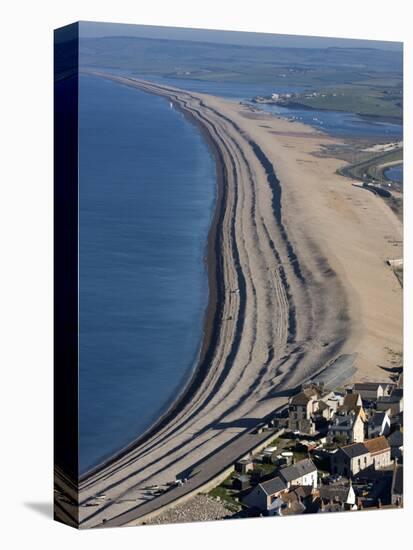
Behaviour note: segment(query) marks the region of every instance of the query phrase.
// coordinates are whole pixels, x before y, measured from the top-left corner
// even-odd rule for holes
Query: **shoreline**
[[[220,449],[230,448],[235,435],[246,448],[252,430],[270,413],[285,404],[289,392],[331,365],[338,357],[355,351],[361,338],[371,338],[360,320],[362,309],[347,266],[343,269],[343,261],[353,256],[346,253],[343,258],[331,248],[331,226],[339,238],[354,225],[354,206],[348,206],[346,193],[358,193],[355,189],[344,190],[336,186],[332,160],[320,160],[310,155],[313,145],[323,139],[308,126],[274,120],[270,121],[265,114],[248,113],[238,105],[205,95],[104,73],[94,74],[168,98],[207,135],[216,153],[218,195],[208,241],[208,281],[221,283],[212,288],[218,308],[209,300],[199,364],[182,392],[161,418],[142,436],[80,477],[80,511],[82,527],[98,525],[104,517],[114,518],[146,502],[141,495],[147,484],[165,482],[178,475],[188,477],[195,483],[206,473],[195,469],[205,456],[220,457],[212,466],[217,469],[232,457],[222,458]],[[305,193],[301,184],[303,173],[314,188],[303,204],[295,199]],[[113,502],[94,504],[96,494],[109,493]],[[315,180],[302,163],[314,163],[320,169]],[[338,217],[330,212],[329,200],[339,199]],[[117,498],[132,495],[135,506],[117,503]],[[392,277],[380,267],[379,288],[382,281]],[[356,199],[368,205],[375,199],[366,195]],[[215,258],[213,281],[210,261]],[[370,271],[381,265],[374,259]],[[354,226],[348,240],[354,239]],[[97,509],[87,509],[88,502]],[[297,145],[300,154],[292,152]]]
[[[91,71],[86,71],[83,73],[102,78],[130,87],[136,88],[145,93],[157,95],[173,103],[174,107],[192,124],[196,126],[206,143],[214,158],[216,166],[216,184],[217,194],[210,228],[207,239],[207,272],[209,292],[208,304],[205,310],[202,341],[197,362],[188,380],[178,395],[160,417],[146,429],[143,433],[128,444],[79,476],[79,482],[81,483],[123,457],[138,446],[143,444],[166,425],[190,403],[195,390],[200,388],[208,370],[219,336],[222,323],[219,319],[222,306],[219,306],[224,290],[224,284],[221,274],[220,262],[222,262],[220,246],[220,232],[226,204],[226,194],[225,190],[226,180],[225,173],[227,169],[218,146],[204,125],[171,94],[182,92],[191,97],[192,92],[180,90],[175,88],[150,82],[142,81],[143,85],[139,85],[139,81],[126,77]],[[281,185],[271,165],[257,144],[250,140],[251,147],[263,160],[270,186],[273,190],[272,208],[283,233],[286,233],[281,220]],[[297,258],[289,242],[286,243],[291,257],[294,271],[302,278]],[[289,330],[295,331],[295,322],[289,315]],[[239,131],[241,130],[230,119],[227,120]],[[145,84],[154,87],[150,92],[145,88]],[[324,365],[320,370],[325,370],[329,365]],[[236,335],[239,339],[241,333],[240,329]],[[240,289],[241,297],[244,292]]]
[[[209,294],[208,301],[203,318],[203,325],[202,338],[196,363],[189,378],[179,394],[173,400],[161,416],[146,429],[143,433],[128,444],[79,476],[80,483],[122,457],[134,448],[149,439],[157,431],[166,425],[190,401],[193,388],[199,386],[208,368],[211,353],[213,353],[214,345],[219,335],[220,328],[219,315],[219,296],[223,289],[219,256],[221,255],[219,241],[220,237],[219,232],[225,209],[225,170],[219,150],[210,135],[202,124],[198,121],[176,101],[169,96],[161,93],[151,92],[138,88],[145,93],[152,93],[172,102],[177,110],[182,113],[191,124],[195,125],[205,141],[214,159],[216,167],[216,197],[206,244],[206,263]],[[99,75],[89,71],[84,74],[97,76],[111,80],[119,83],[118,77],[109,75]],[[129,85],[126,83],[120,82],[120,84]],[[129,84],[130,87],[137,87]]]
[[[293,110],[301,110],[317,112],[315,111],[321,111],[329,113],[340,113],[352,115],[352,114],[357,116],[368,121],[370,120],[378,123],[380,122],[390,124],[399,125],[403,126],[403,116],[398,117],[396,116],[385,116],[377,114],[367,114],[354,111],[350,111],[342,109],[334,109],[319,107],[314,107],[307,105],[303,103],[291,101],[291,102],[285,104],[281,103],[263,103],[265,104],[274,105],[287,108]],[[257,105],[260,105],[260,102],[252,102]]]

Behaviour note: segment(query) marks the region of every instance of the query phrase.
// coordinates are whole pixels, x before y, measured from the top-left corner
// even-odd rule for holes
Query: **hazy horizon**
[[[290,48],[305,48],[314,49],[335,47],[340,48],[368,48],[396,51],[403,51],[403,42],[385,41],[332,37],[262,33],[243,31],[213,30],[193,28],[144,25],[100,22],[79,21],[82,38],[128,37],[194,41],[233,45]]]

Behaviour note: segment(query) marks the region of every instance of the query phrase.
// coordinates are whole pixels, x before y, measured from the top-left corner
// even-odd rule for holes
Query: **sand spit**
[[[357,352],[357,379],[386,379],[387,373],[377,365],[388,366],[388,349],[402,351],[402,295],[398,282],[385,263],[387,257],[401,257],[402,228],[399,221],[379,198],[334,173],[340,162],[312,155],[328,138],[306,126],[251,112],[247,107],[210,96],[102,73],[94,73],[123,84],[165,97],[201,128],[216,158],[219,192],[209,246],[209,272],[211,296],[205,330],[205,340],[199,367],[177,403],[154,428],[124,452],[82,479],[80,486],[80,527],[100,526],[105,519],[107,525],[131,524],[156,506],[156,491],[179,476],[188,477],[193,488],[204,475],[203,460],[210,456],[209,468],[218,472],[250,445],[249,433],[259,420],[286,402],[286,392],[324,367],[341,354]]]

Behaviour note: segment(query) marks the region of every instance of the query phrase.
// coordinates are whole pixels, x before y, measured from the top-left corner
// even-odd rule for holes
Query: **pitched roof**
[[[331,500],[342,503],[347,501],[350,489],[350,487],[346,485],[338,484],[328,485],[321,486],[319,490],[320,496],[323,500]]]
[[[287,488],[285,484],[280,477],[276,477],[271,479],[267,481],[260,483],[259,485],[262,489],[267,495],[272,495],[276,493],[284,490]]]
[[[384,411],[376,411],[373,415],[369,420],[369,424],[371,424],[375,426],[382,426],[383,423],[387,415],[388,414]]]
[[[305,485],[306,486],[299,485],[294,488],[294,491],[299,498],[305,498],[311,495],[313,491],[313,486]]]
[[[386,450],[390,449],[390,446],[385,436],[381,436],[368,440],[364,440],[364,445],[368,450],[371,454],[374,454],[386,451]]]
[[[361,399],[361,397],[359,393],[350,393],[346,394],[342,405],[338,408],[339,411],[344,410],[348,411],[356,409],[356,407],[360,405],[359,399]]]
[[[394,395],[392,394],[388,396],[383,396],[378,398],[377,403],[382,403],[389,404],[396,403],[400,402],[403,397],[403,395],[394,394],[396,395]]]
[[[307,405],[307,403],[312,399],[312,395],[308,395],[308,392],[302,391],[301,392],[291,397],[290,402],[290,404],[295,405]]]
[[[285,493],[280,497],[284,504],[288,506],[282,508],[281,513],[282,515],[286,515],[303,513],[305,510],[305,505],[301,501],[299,496],[295,490],[292,490],[287,493]]]
[[[395,447],[401,447],[403,444],[403,434],[400,430],[396,430],[387,437],[388,443],[389,441],[390,446]]]
[[[368,450],[363,443],[353,443],[353,444],[345,446],[340,448],[350,459],[355,458],[359,456],[361,456],[368,453],[369,451]]]
[[[313,386],[309,386],[304,388],[298,393],[294,395],[290,398],[290,404],[299,405],[306,405],[312,399],[316,399],[319,397],[320,393],[317,388]]]
[[[293,465],[284,468],[279,471],[279,475],[287,482],[297,479],[303,476],[311,473],[317,471],[315,466],[311,459],[305,459],[300,461]]]
[[[384,388],[387,384],[376,382],[368,382],[364,383],[355,383],[353,387],[356,390],[361,390],[361,391],[365,390],[370,391],[374,391],[378,389],[380,387]]]
[[[340,429],[344,429],[351,430],[359,416],[364,423],[366,419],[363,407],[358,406],[355,410],[351,410],[346,413],[342,412],[335,416],[332,426],[332,430]]]

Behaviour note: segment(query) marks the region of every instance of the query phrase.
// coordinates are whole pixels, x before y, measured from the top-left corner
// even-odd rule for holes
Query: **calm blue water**
[[[312,110],[296,108],[288,108],[276,105],[254,104],[254,106],[273,114],[302,122],[308,124],[337,137],[351,137],[376,138],[380,140],[395,139],[402,138],[403,132],[403,127],[400,123],[380,122],[376,121],[372,118],[364,118],[352,113],[337,111]]]
[[[135,71],[131,71],[109,67],[103,69],[110,73],[144,79],[150,81],[167,86],[173,86],[181,89],[214,95],[235,100],[248,100],[258,95],[269,95],[274,92],[283,93],[294,92],[299,93],[307,88],[303,87],[280,86],[244,83],[221,82],[190,79],[184,79],[169,77],[164,77],[151,74],[136,73]],[[89,67],[93,70],[95,68]]]
[[[275,92],[282,93],[297,93],[303,91],[305,87],[286,87],[270,85],[254,84],[248,84],[225,82],[204,81],[200,80],[158,77],[148,74],[147,79],[160,84],[173,86],[192,91],[214,95],[230,99],[244,101],[259,95],[265,96]]]
[[[95,77],[82,76],[80,82],[80,252],[80,468],[83,472],[126,444],[147,429],[179,392],[195,363],[202,337],[203,319],[208,298],[208,285],[205,260],[206,244],[215,197],[215,162],[197,129],[163,99]]]
[[[295,108],[289,108],[275,105],[253,104],[255,107],[282,117],[300,121],[320,129],[333,136],[339,137],[370,138],[379,140],[398,139],[403,137],[403,124],[390,122],[380,122],[372,118],[364,118],[352,113],[337,111],[312,110]],[[130,71],[129,76],[141,77],[161,84],[174,86],[185,89],[241,101],[248,101],[258,95],[267,96],[273,93],[298,93],[304,90],[304,87],[287,87],[268,85],[260,85],[225,82],[201,81],[186,79],[157,77],[152,75],[137,75]],[[124,70],[118,72],[125,74]]]
[[[297,120],[320,129],[333,136],[346,138],[371,138],[372,140],[383,141],[403,138],[403,127],[401,123],[385,122],[380,122],[373,118],[364,118],[350,112],[316,110],[289,108],[275,105],[251,104],[256,108],[290,119]],[[249,101],[257,95],[267,96],[273,93],[298,93],[303,91],[306,87],[288,87],[269,85],[206,81],[187,79],[169,78],[152,75],[138,74],[132,71],[127,71],[123,69],[107,68],[108,72],[116,73],[138,78],[142,78],[165,85],[169,85],[192,91],[214,95],[240,101]]]
[[[389,179],[396,182],[403,183],[403,164],[393,166],[389,168],[384,171],[384,175]]]

